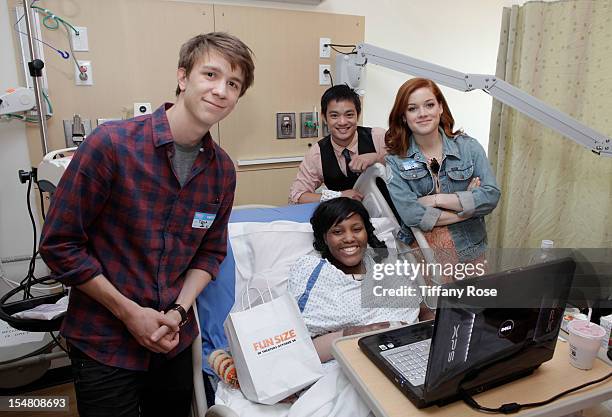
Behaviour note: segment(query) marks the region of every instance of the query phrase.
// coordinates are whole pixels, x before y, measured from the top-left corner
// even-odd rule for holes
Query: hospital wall
[[[18,179],[18,170],[23,169],[28,171],[35,161],[31,161],[28,150],[30,146],[26,138],[25,125],[17,120],[10,122],[0,122],[0,259],[6,260],[10,258],[31,256],[33,237],[31,222],[27,212],[26,191],[26,185],[21,184]],[[13,48],[12,33],[12,24],[9,18],[10,11],[5,0],[0,0],[0,91],[19,85],[23,85],[23,75],[19,74]],[[3,263],[3,271],[13,279],[21,279],[27,272],[27,262]],[[32,193],[31,203],[35,209],[37,206],[37,195]],[[0,294],[4,294],[7,288],[4,282],[0,281]],[[36,229],[40,231],[39,221]]]
[[[331,37],[333,42],[344,43],[366,42],[465,72],[494,73],[502,8],[514,2],[506,0],[472,0],[458,4],[451,0],[421,1],[387,0],[325,0],[318,7],[261,1],[244,1],[190,2],[141,0],[97,2],[89,9],[83,6],[94,4],[92,0],[72,1],[57,0],[39,2],[78,25],[89,26],[90,52],[77,53],[78,58],[92,60],[95,86],[91,87],[74,87],[72,64],[61,61],[50,49],[45,51],[57,116],[50,123],[49,149],[65,147],[60,120],[78,112],[86,118],[127,117],[133,102],[151,102],[155,107],[165,100],[173,101],[177,55],[180,43],[195,33],[216,29],[231,30],[253,47],[256,55],[256,79],[254,88],[241,100],[235,113],[213,130],[213,135],[236,161],[240,160],[303,155],[314,139],[276,140],[273,113],[309,111],[318,104],[325,87],[318,85],[316,65],[335,61],[318,59],[316,43],[320,36]],[[36,126],[26,128],[21,122],[0,123],[0,258],[29,254],[31,250],[32,233],[25,202],[26,186],[18,183],[17,170],[37,165],[43,155]],[[296,172],[297,163],[238,166],[237,204],[285,204],[290,183]],[[397,89],[408,76],[370,65],[366,73],[363,121],[365,125],[386,127],[386,119]],[[482,92],[460,93],[444,89],[458,124],[487,147],[491,99]],[[0,89],[24,84],[14,49],[14,0],[0,0]],[[45,39],[67,47],[64,33],[44,30]],[[143,7],[140,18],[130,20],[139,4]],[[158,36],[171,25],[172,39]],[[284,29],[291,42],[274,34]],[[247,12],[239,13],[245,7],[251,7]]]

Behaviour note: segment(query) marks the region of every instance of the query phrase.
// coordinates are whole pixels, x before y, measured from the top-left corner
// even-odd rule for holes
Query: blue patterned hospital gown
[[[330,263],[326,261],[314,286],[311,290],[309,297],[302,314],[306,326],[312,337],[335,331],[351,326],[357,326],[389,321],[402,321],[410,324],[418,321],[420,298],[414,296],[414,306],[410,308],[362,308],[361,303],[361,286],[363,281],[355,280],[352,275],[345,274]],[[288,280],[288,291],[297,301],[304,292],[308,281],[312,272],[322,259],[315,256],[307,255],[298,259],[290,268]],[[367,253],[364,261],[366,269],[364,280],[372,279],[371,274],[374,261]]]

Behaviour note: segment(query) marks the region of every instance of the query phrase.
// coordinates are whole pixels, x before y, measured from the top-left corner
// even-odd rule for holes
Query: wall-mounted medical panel
[[[316,108],[319,112],[321,96],[329,86],[319,84],[318,69],[320,64],[330,65],[333,73],[335,66],[335,50],[330,58],[320,58],[320,38],[329,38],[340,44],[351,44],[364,39],[365,18],[357,16],[251,7],[215,5],[215,19],[216,29],[229,31],[247,42],[256,54],[255,85],[241,99],[233,113],[220,123],[221,144],[234,160],[269,159],[304,155],[317,137],[278,140],[276,133],[276,113],[291,112],[299,113]],[[291,183],[294,178],[298,162],[281,169],[279,164],[261,165],[258,172],[240,173],[247,167],[238,167],[238,188],[236,200],[238,204],[257,203],[286,203]],[[266,186],[264,192],[261,184],[277,184],[277,188]],[[301,123],[298,116],[296,125]]]
[[[276,133],[276,113],[299,113],[320,106],[320,97],[328,86],[320,86],[317,71],[319,64],[331,65],[333,74],[336,53],[332,50],[330,58],[319,58],[320,38],[329,38],[339,44],[356,43],[364,41],[365,17],[265,8],[222,5],[188,1],[126,0],[39,0],[35,5],[51,10],[75,26],[87,28],[88,51],[75,51],[76,59],[88,61],[95,64],[95,83],[87,87],[75,86],[75,63],[54,53],[46,53],[45,69],[55,116],[48,121],[49,149],[65,148],[63,122],[78,114],[86,121],[101,118],[125,118],[133,116],[133,102],[149,102],[154,110],[163,103],[175,101],[176,75],[179,47],[188,39],[196,34],[214,31],[227,31],[239,37],[253,50],[255,57],[255,84],[239,101],[233,113],[210,130],[212,135],[234,160],[276,160],[305,154],[309,144],[318,138],[298,138],[296,117],[296,140],[278,140]],[[245,167],[236,166],[239,172],[248,169],[246,175],[240,175],[236,200],[238,204],[285,201],[298,162]],[[42,158],[38,126],[27,126],[30,158],[34,167]],[[41,40],[62,49],[68,49],[69,38],[64,30],[49,30],[42,27]],[[275,183],[282,180],[283,184],[273,188],[266,185],[280,168],[284,174]],[[20,0],[8,0],[14,24],[17,18],[15,8]],[[13,45],[20,50],[18,36],[15,32]],[[256,196],[261,196],[257,201],[249,201]]]

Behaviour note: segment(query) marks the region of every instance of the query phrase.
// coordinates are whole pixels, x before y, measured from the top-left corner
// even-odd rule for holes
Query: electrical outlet
[[[300,137],[305,138],[318,137],[318,125],[317,114],[314,112],[300,112]]]
[[[331,72],[331,66],[329,65],[320,64],[319,67],[319,84],[322,85],[331,85],[331,80],[330,76]],[[330,74],[326,74],[324,70],[330,71]]]
[[[330,38],[320,38],[319,47],[319,57],[322,58],[330,58],[331,54],[331,47],[328,45],[332,42]]]
[[[86,27],[74,27],[79,33],[78,35],[71,31],[71,35],[72,47],[73,51],[89,51],[88,42],[88,31]]]
[[[93,85],[93,77],[92,66],[91,61],[78,61],[80,68],[84,70],[82,71],[75,67],[75,85]]]
[[[152,112],[152,108],[151,103],[134,103],[133,107],[133,111],[134,117],[141,116],[139,115],[151,114]]]
[[[277,113],[276,117],[277,139],[284,139],[295,138],[296,136],[295,113]]]

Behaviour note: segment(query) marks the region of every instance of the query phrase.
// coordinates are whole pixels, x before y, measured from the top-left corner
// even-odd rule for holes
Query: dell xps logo
[[[550,333],[552,331],[556,323],[556,312],[554,308],[550,310],[547,326],[546,331],[548,333]]]
[[[451,350],[449,353],[447,362],[452,362],[454,358],[456,348],[458,339],[458,335],[460,324],[458,324],[453,326],[453,334],[451,338]]]
[[[507,320],[502,323],[502,324],[498,332],[499,336],[504,337],[508,337],[512,332],[515,326],[514,322],[511,320]]]

